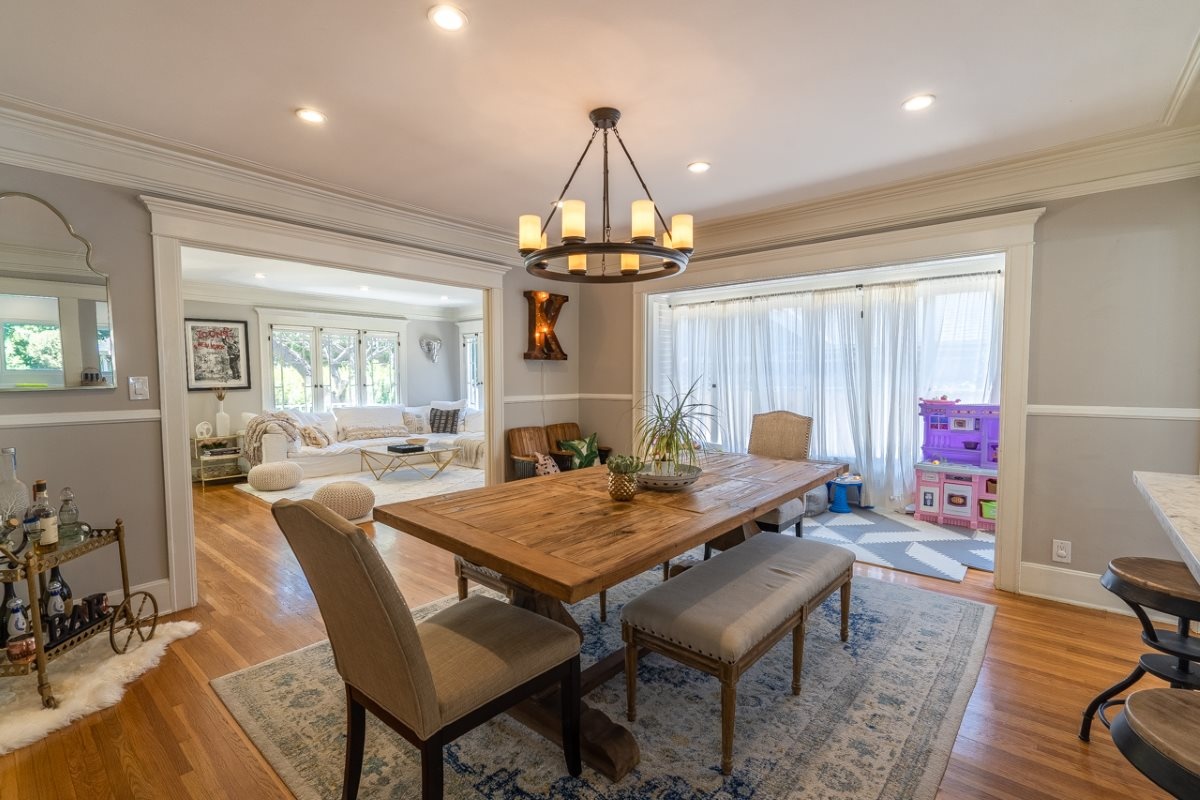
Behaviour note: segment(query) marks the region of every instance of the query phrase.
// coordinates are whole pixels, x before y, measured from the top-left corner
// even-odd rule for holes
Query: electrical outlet
[[[1053,540],[1052,549],[1052,560],[1056,562],[1071,563],[1071,542],[1066,540]]]

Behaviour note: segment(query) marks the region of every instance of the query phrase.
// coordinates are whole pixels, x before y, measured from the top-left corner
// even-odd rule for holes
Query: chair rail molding
[[[1200,408],[1188,408],[1166,407],[1162,408],[1144,407],[1093,406],[1075,405],[1056,405],[1030,404],[1027,409],[1028,416],[1103,418],[1161,420],[1172,421],[1200,421]]]
[[[432,255],[411,246],[206,207],[158,197],[140,197],[150,213],[155,275],[154,283],[159,362],[159,383],[171,606],[178,611],[198,603],[186,387],[182,265],[184,245],[321,264],[353,271],[462,286],[482,290],[485,335],[488,343],[483,365],[485,374],[485,429],[488,441],[499,441],[503,425],[503,335],[501,311],[503,276],[511,267],[450,254]],[[495,484],[505,475],[503,448],[489,448],[485,481]]]
[[[11,414],[0,414],[0,428],[55,427],[66,425],[120,424],[159,421],[161,417],[160,409],[133,409],[97,411],[50,412]]]
[[[1046,209],[1034,209],[815,243],[797,244],[774,250],[712,258],[708,269],[688,271],[674,281],[671,291],[731,285],[780,278],[934,260],[986,253],[1003,253],[1005,271],[1001,379],[1001,450],[1004,454],[1002,474],[1024,476],[1025,464],[1030,331],[1035,224]],[[1020,588],[1024,487],[1023,479],[1001,481],[996,536],[995,587],[1016,592]],[[662,292],[647,283],[633,284],[633,395],[640,398],[649,384],[647,346],[652,323],[649,296]]]

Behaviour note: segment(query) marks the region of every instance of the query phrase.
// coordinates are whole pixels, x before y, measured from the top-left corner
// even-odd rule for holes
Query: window
[[[475,408],[482,408],[482,393],[483,385],[481,377],[480,358],[480,333],[470,333],[462,335],[463,359],[463,370],[465,385],[465,394],[468,406]]]
[[[851,462],[880,496],[906,496],[912,489],[912,464],[919,460],[918,399],[944,395],[970,403],[998,402],[1001,276],[994,272],[846,286],[709,300],[704,295],[681,293],[651,300],[652,329],[648,349],[651,388],[664,395],[673,383],[681,392],[696,383],[695,401],[714,405],[716,417],[705,438],[727,450],[746,451],[752,415],[779,408],[813,416],[812,457]]]
[[[336,407],[363,405],[391,405],[400,404],[398,350],[399,337],[397,333],[341,328],[272,324],[270,328],[272,399],[275,410],[326,411]]]

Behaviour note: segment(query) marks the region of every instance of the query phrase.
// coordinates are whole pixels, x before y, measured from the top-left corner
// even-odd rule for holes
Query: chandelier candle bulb
[[[621,253],[621,273],[626,275],[631,274],[636,274],[639,270],[639,255],[630,253]]]
[[[693,217],[689,214],[678,214],[671,217],[671,229],[670,234],[673,248],[680,250],[693,250]]]
[[[527,250],[531,251],[539,248],[539,244],[542,240],[541,229],[541,218],[537,215],[520,215],[519,220],[519,251]]]
[[[653,242],[655,238],[655,209],[653,201],[647,199],[632,201],[632,241],[642,241]]]
[[[568,270],[572,273],[582,274],[586,272],[587,266],[587,258],[586,254],[572,254],[568,256]]]
[[[583,241],[586,237],[585,214],[585,202],[581,200],[564,200],[562,208],[562,238],[564,242],[571,241]]]

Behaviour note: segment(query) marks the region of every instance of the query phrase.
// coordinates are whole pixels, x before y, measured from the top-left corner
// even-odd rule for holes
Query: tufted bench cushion
[[[248,473],[247,480],[251,487],[259,491],[280,491],[293,488],[303,479],[303,471],[300,465],[284,461],[255,465]]]
[[[315,492],[312,499],[348,520],[357,520],[365,518],[371,514],[375,501],[375,494],[369,487],[354,481],[337,481],[322,486]]]
[[[722,662],[734,664],[757,644],[779,629],[789,618],[836,582],[854,564],[853,552],[834,545],[764,531],[733,548],[695,566],[627,603],[622,610],[623,623]]]

